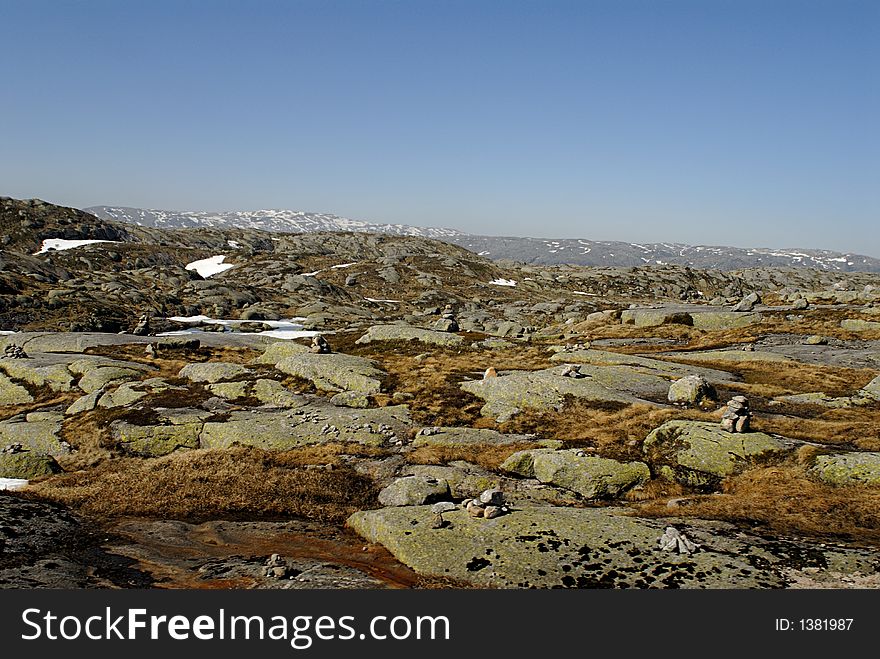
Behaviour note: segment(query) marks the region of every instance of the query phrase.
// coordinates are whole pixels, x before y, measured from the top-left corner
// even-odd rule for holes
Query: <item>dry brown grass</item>
[[[169,518],[191,521],[224,518],[275,518],[292,516],[337,523],[344,521],[354,511],[375,506],[377,490],[372,481],[347,467],[309,468],[301,465],[313,464],[316,455],[295,456],[292,452],[275,453],[252,448],[191,451],[153,459],[125,458],[105,461],[86,471],[63,474],[32,485],[30,496],[65,504],[87,515],[103,518],[130,516]]]
[[[414,422],[422,425],[487,427],[491,425],[482,420],[479,411],[484,404],[482,400],[460,388],[460,384],[466,377],[475,378],[481,377],[486,368],[493,366],[497,369],[539,369],[549,367],[548,354],[542,348],[531,346],[519,346],[509,350],[494,352],[476,351],[471,349],[430,351],[428,355],[420,359],[408,354],[393,351],[377,353],[373,352],[366,355],[378,360],[389,375],[387,384],[390,391],[410,394],[413,398],[407,401]],[[427,352],[422,345],[422,355]]]
[[[531,442],[519,442],[514,444],[492,446],[492,445],[448,447],[444,446],[428,446],[420,447],[407,454],[407,459],[410,464],[429,465],[443,465],[455,461],[464,461],[476,464],[490,471],[497,471],[502,463],[511,455],[518,451],[539,448],[538,444]]]
[[[840,410],[830,410],[816,418],[805,419],[800,417],[778,416],[769,417],[758,415],[753,419],[752,428],[764,432],[780,434],[790,438],[833,445],[850,444],[862,450],[880,451],[880,410],[876,406],[868,409],[855,408]]]
[[[707,413],[696,410],[658,408],[645,404],[621,405],[602,405],[569,398],[560,412],[539,412],[527,410],[498,427],[499,431],[513,433],[533,433],[545,438],[562,440],[572,446],[590,446],[596,448],[598,455],[620,459],[633,459],[641,456],[641,443],[653,429],[667,421],[678,418],[704,420],[713,418]]]
[[[756,524],[773,533],[805,535],[824,538],[835,538],[876,543],[880,541],[880,488],[860,486],[834,488],[810,479],[800,465],[788,465],[754,469],[723,481],[724,496],[710,495],[698,497],[696,502],[672,510],[665,505],[665,501],[655,501],[637,506],[639,515],[662,516],[671,515],[723,520],[739,523]]]

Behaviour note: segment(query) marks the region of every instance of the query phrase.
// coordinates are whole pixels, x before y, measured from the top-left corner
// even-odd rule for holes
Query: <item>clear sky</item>
[[[82,207],[101,204],[188,210],[295,209],[335,213],[356,219],[457,228],[471,233],[834,249],[880,256],[880,1],[699,0],[515,1],[464,0],[252,1],[0,0],[0,193]]]

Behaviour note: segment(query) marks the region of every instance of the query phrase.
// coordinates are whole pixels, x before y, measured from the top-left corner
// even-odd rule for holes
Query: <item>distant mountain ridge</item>
[[[351,231],[422,237],[443,240],[496,260],[505,259],[541,265],[567,264],[601,267],[628,267],[648,265],[681,265],[704,269],[735,270],[754,267],[792,267],[847,272],[880,272],[880,259],[862,255],[825,250],[799,249],[746,248],[717,246],[698,246],[675,243],[630,243],[619,241],[595,241],[584,239],[548,239],[471,235],[454,229],[365,222],[330,214],[288,210],[231,211],[223,212],[157,210],[115,206],[93,206],[83,210],[103,219],[156,228],[179,228],[256,229],[275,232],[306,233],[321,231]]]

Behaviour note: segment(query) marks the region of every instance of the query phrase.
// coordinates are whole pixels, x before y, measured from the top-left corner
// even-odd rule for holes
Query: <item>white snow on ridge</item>
[[[399,300],[385,299],[377,299],[366,297],[364,299],[370,302],[379,303],[397,303],[401,302]]]
[[[9,478],[0,478],[0,491],[5,490],[12,491],[21,489],[28,484],[29,481],[25,479]]]
[[[77,240],[67,239],[51,238],[43,240],[40,251],[34,253],[34,255],[42,254],[54,251],[64,251],[91,244],[114,242],[119,241],[100,240],[94,239],[83,239]]]
[[[495,279],[489,282],[490,285],[513,287],[517,285],[517,283],[515,280],[511,280],[500,278],[499,279]]]
[[[224,264],[225,255],[219,255],[195,261],[186,265],[184,269],[191,270],[195,270],[202,278],[207,278],[232,268],[235,264]]]
[[[353,262],[351,263],[345,263],[337,265],[331,266],[332,269],[342,269],[350,267],[357,264],[357,262]]]

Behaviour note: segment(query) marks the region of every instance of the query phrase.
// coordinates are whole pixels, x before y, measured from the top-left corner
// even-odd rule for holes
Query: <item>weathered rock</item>
[[[431,427],[429,435],[424,428],[411,443],[413,447],[431,446],[444,447],[485,446],[498,446],[526,442],[535,441],[534,436],[517,434],[503,434],[495,430],[464,427]]]
[[[28,450],[18,451],[0,451],[0,478],[8,478],[32,480],[44,476],[59,472],[60,468],[53,457],[43,452]]]
[[[694,321],[690,313],[677,310],[651,309],[628,309],[621,312],[621,322],[624,324],[631,324],[637,327],[652,327],[667,324],[677,324],[691,326]]]
[[[461,336],[450,332],[429,330],[401,324],[393,325],[379,325],[368,328],[367,333],[358,339],[355,343],[362,344],[378,341],[417,341],[431,345],[446,346],[459,346],[463,340]]]
[[[82,396],[72,403],[65,411],[65,415],[73,415],[92,410],[96,408],[98,401],[105,393],[103,389],[98,390]]]
[[[717,393],[712,385],[704,378],[698,375],[688,375],[672,383],[669,388],[667,397],[670,403],[679,403],[689,405],[699,405],[704,402],[717,400]]]
[[[742,434],[731,434],[723,430],[716,423],[676,420],[665,423],[650,433],[644,441],[643,449],[650,464],[661,467],[660,474],[685,484],[699,487],[716,485],[721,478],[741,472],[752,464],[777,457],[795,447],[797,442],[757,432]]]
[[[110,408],[130,406],[151,394],[171,389],[180,390],[186,390],[181,387],[173,387],[161,378],[150,378],[141,382],[125,383],[114,390],[102,394],[98,403],[98,407]]]
[[[756,304],[761,302],[760,296],[757,293],[753,292],[744,297],[733,309],[734,312],[751,312]]]
[[[737,312],[715,311],[706,311],[698,313],[692,313],[693,325],[694,328],[706,331],[720,331],[744,327],[759,323],[763,320],[762,314],[755,312]]]
[[[28,421],[13,419],[0,422],[0,449],[11,444],[20,444],[24,449],[57,457],[68,454],[70,450],[68,446],[61,441],[60,436],[62,415],[45,415],[31,414]]]
[[[117,421],[111,424],[111,435],[123,451],[137,455],[148,457],[155,457],[169,454],[179,449],[192,449],[199,448],[199,436],[202,429],[202,422],[196,418],[193,423],[145,426],[136,425],[121,421]]]
[[[508,588],[596,587],[633,588],[779,588],[788,585],[791,572],[816,567],[850,573],[875,573],[873,554],[867,551],[842,550],[749,535],[729,524],[688,519],[683,523],[673,519],[643,519],[627,515],[629,509],[609,508],[525,507],[496,518],[472,517],[465,509],[442,513],[450,528],[432,529],[434,517],[430,506],[396,507],[354,513],[347,523],[368,541],[383,544],[396,558],[422,575],[450,577],[481,586]],[[688,538],[703,549],[690,555],[660,551],[657,540],[671,523],[685,528]]]
[[[36,355],[30,359],[24,360],[0,360],[0,370],[12,378],[23,381],[38,387],[46,386],[54,391],[61,392],[69,391],[74,387],[75,377],[68,369],[66,364],[67,358],[54,355]]]
[[[880,331],[880,322],[860,319],[845,319],[840,322],[841,328],[847,330],[855,332]]]
[[[374,361],[365,358],[341,353],[323,354],[306,353],[285,358],[276,363],[276,368],[283,372],[312,381],[317,388],[326,391],[353,391],[365,394],[378,393],[382,387],[382,379],[386,374],[377,368]]]
[[[529,478],[535,478],[543,483],[548,483],[577,493],[586,498],[614,498],[636,485],[640,485],[650,479],[650,471],[647,465],[641,462],[624,463],[614,460],[592,456],[587,456],[576,450],[567,450],[533,449],[514,453],[501,465],[500,469]]]
[[[874,399],[880,401],[880,376],[878,376],[862,388],[861,392],[864,392],[865,395]]]
[[[251,370],[239,364],[221,362],[192,363],[182,368],[178,375],[191,381],[198,382],[217,383],[223,381],[233,380],[251,374]]]
[[[854,485],[880,485],[880,452],[848,452],[828,455],[821,455],[816,458],[810,471],[816,475],[819,479],[829,484],[837,486]]]
[[[256,363],[271,364],[275,364],[285,358],[310,352],[309,347],[293,341],[277,341],[268,345],[262,355],[256,359]]]
[[[676,353],[670,353],[666,356],[673,356],[677,359],[690,362],[729,362],[733,363],[742,362],[794,362],[795,360],[778,353],[769,351],[728,349],[724,350],[692,351]]]
[[[258,411],[230,411],[228,421],[206,421],[200,437],[201,448],[226,448],[238,445],[282,450],[331,441],[344,442],[348,441],[377,446],[385,446],[391,437],[404,435],[406,429],[411,423],[407,409],[403,406],[394,406],[357,410],[314,402],[295,410],[274,412],[262,410]]]
[[[212,394],[228,400],[233,400],[245,398],[250,394],[251,383],[243,381],[237,382],[220,382],[208,385],[207,388]]]
[[[468,381],[461,384],[461,388],[485,400],[486,404],[480,412],[485,416],[491,416],[500,421],[507,420],[524,409],[528,408],[546,411],[562,409],[566,394],[588,400],[626,403],[643,402],[638,398],[622,391],[615,391],[589,378],[568,378],[558,374],[558,368],[532,372],[519,371],[483,380]]]
[[[690,375],[698,375],[712,381],[729,381],[737,379],[727,371],[701,367],[697,367],[636,355],[629,355],[591,348],[585,349],[559,350],[549,358],[552,362],[570,362],[605,367],[625,367],[629,371],[619,368],[606,371],[610,382],[612,378],[624,380],[627,372],[657,376],[656,384],[666,386],[663,382],[669,378],[680,378]],[[601,379],[603,371],[581,370]]]
[[[828,338],[820,335],[811,335],[804,339],[803,343],[806,345],[828,345]]]
[[[359,408],[363,409],[370,407],[370,399],[368,395],[357,391],[344,391],[334,395],[330,399],[331,404],[342,407]]]
[[[26,388],[20,385],[13,383],[9,378],[4,375],[0,374],[0,405],[14,405],[30,403],[34,401],[34,399]]]
[[[380,491],[378,498],[380,503],[385,506],[416,506],[431,503],[450,498],[449,484],[444,480],[415,476],[407,476],[396,480]]]
[[[253,383],[251,394],[259,400],[265,405],[281,408],[296,408],[301,407],[308,402],[305,398],[287,389],[279,382],[267,379],[260,379]]]

